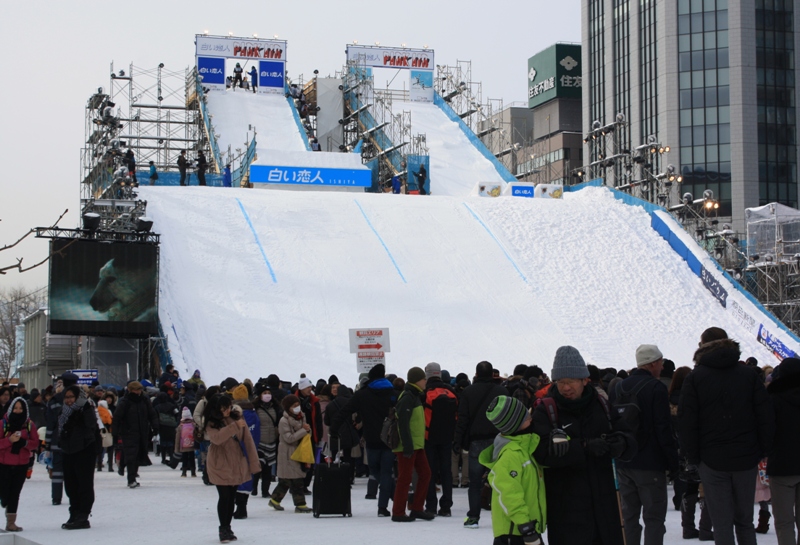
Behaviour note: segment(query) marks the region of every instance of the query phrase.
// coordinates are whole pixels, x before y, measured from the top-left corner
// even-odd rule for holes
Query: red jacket
[[[2,424],[0,442],[0,464],[7,465],[26,465],[29,463],[32,453],[37,450],[39,443],[38,433],[35,425],[32,421],[28,420],[28,424],[21,429],[21,440],[24,445],[18,454],[11,453],[13,444],[8,437],[11,434],[6,431],[8,426],[7,420],[3,417]]]

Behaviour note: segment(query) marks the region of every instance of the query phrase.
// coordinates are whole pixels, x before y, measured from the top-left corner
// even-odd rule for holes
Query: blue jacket
[[[150,165],[149,170],[149,177],[152,178],[156,175],[157,172],[156,169],[155,165]]]
[[[251,83],[256,87],[258,72],[255,67],[252,67],[250,72],[249,73],[249,74],[251,78]]]
[[[401,190],[401,185],[400,180],[398,176],[393,176],[392,179],[392,193],[395,194],[400,194]]]
[[[223,186],[226,187],[232,187],[232,174],[230,169],[227,165],[223,172]]]

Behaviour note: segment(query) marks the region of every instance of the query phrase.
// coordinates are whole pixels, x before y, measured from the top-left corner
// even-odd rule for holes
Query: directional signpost
[[[363,329],[349,329],[350,352],[357,354],[357,371],[360,373],[367,373],[373,367],[378,364],[385,364],[385,353],[390,351],[389,328],[365,328]]]

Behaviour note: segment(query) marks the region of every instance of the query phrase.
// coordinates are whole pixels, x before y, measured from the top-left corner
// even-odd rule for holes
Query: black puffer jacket
[[[93,402],[84,399],[75,402],[76,407],[82,401],[82,405],[71,414],[64,425],[59,438],[59,446],[65,455],[74,454],[85,450],[90,447],[100,448],[99,433],[96,410]]]
[[[793,358],[788,358],[780,364],[778,371],[778,378],[774,379],[767,389],[774,405],[776,420],[776,429],[773,447],[769,455],[767,472],[771,476],[795,476],[800,475],[800,360]]]
[[[344,452],[349,454],[352,447],[358,444],[360,439],[358,433],[354,428],[352,417],[341,420],[341,425],[335,430],[331,428],[329,434],[339,438],[339,446]],[[353,396],[353,390],[343,385],[339,385],[337,396],[326,406],[324,417],[324,423],[330,427],[332,422],[341,410],[350,400]]]
[[[123,451],[126,459],[139,459],[139,465],[150,465],[151,463],[147,454],[149,440],[152,434],[158,432],[159,424],[157,414],[150,401],[143,393],[135,394],[128,392],[119,402],[113,418],[114,435],[121,437],[123,444]]]
[[[351,418],[354,413],[358,413],[363,423],[362,431],[367,448],[374,449],[389,449],[380,439],[380,432],[385,418],[388,414],[390,409],[397,401],[395,392],[391,384],[384,376],[371,381],[354,393],[353,397],[346,403],[336,415],[332,415],[331,419],[330,430],[339,430],[344,421]]]
[[[492,378],[479,377],[475,379],[474,383],[465,389],[459,398],[458,419],[454,440],[454,445],[458,445],[467,450],[471,441],[492,439],[497,435],[497,428],[486,418],[486,410],[492,400],[502,395],[509,395],[506,388],[494,382]]]
[[[702,461],[712,469],[719,471],[742,471],[754,468],[771,448],[774,432],[774,417],[769,397],[763,384],[754,370],[738,363],[740,352],[738,343],[730,339],[722,339],[702,345],[694,355],[695,369],[687,376],[682,388],[678,412],[680,447],[690,464],[698,464]]]
[[[635,441],[632,436],[623,430],[616,414],[605,407],[595,389],[587,384],[580,403],[566,401],[553,386],[548,395],[556,401],[558,426],[565,430],[569,437],[569,449],[564,457],[552,457],[548,451],[550,443],[549,436],[553,427],[544,402],[539,404],[533,414],[533,431],[542,438],[534,454],[537,461],[545,467],[544,471],[548,517],[548,542],[554,545],[571,544],[585,544],[622,545],[623,540],[617,503],[613,463],[611,455],[594,456],[584,448],[585,441],[615,432],[623,436],[631,449],[635,450]]]
[[[643,470],[678,471],[678,451],[672,431],[668,390],[664,383],[653,377],[651,373],[644,369],[636,369],[609,393],[609,401],[613,407],[621,392],[631,392],[638,387],[642,387],[637,396],[637,403],[640,409],[640,422],[637,437],[638,452],[630,462],[620,462],[620,467]]]

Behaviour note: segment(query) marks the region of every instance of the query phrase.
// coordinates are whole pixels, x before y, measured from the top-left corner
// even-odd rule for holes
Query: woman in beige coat
[[[235,499],[238,486],[243,483],[252,479],[252,474],[261,471],[256,448],[246,423],[238,413],[231,413],[232,402],[229,396],[218,394],[208,400],[203,414],[204,430],[210,441],[209,451],[206,464],[209,480],[216,486],[219,497],[217,508],[220,523],[219,530],[220,542],[227,543],[237,539],[230,528],[235,506]]]
[[[277,469],[278,485],[273,491],[269,504],[275,509],[281,511],[285,509],[279,504],[289,490],[291,491],[296,513],[308,513],[312,511],[306,504],[304,492],[304,482],[306,471],[302,464],[290,459],[304,437],[310,433],[310,427],[305,421],[298,397],[294,395],[287,395],[281,402],[284,413],[278,424],[279,441],[277,455]]]

